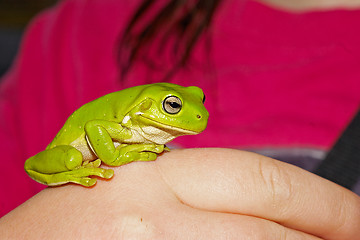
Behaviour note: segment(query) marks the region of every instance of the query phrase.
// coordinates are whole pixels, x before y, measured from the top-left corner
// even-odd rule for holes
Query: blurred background
[[[29,22],[38,12],[55,4],[58,0],[0,0],[0,78],[4,74],[11,65],[13,60],[16,55],[19,44],[24,30]]]

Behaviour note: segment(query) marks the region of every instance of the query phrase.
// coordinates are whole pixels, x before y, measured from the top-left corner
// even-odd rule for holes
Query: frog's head
[[[145,138],[153,142],[160,144],[164,144],[169,141],[178,136],[185,135],[191,135],[201,133],[206,127],[209,114],[208,113],[204,106],[205,97],[203,92],[200,88],[192,86],[190,87],[183,87],[178,85],[167,83],[158,83],[145,86],[137,98],[138,104],[132,108],[126,118],[131,119],[131,126],[142,130],[140,134]]]

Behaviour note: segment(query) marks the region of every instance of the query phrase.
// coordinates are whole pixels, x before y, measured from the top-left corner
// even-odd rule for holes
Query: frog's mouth
[[[199,132],[178,127],[161,123],[151,118],[147,117],[142,114],[138,115],[138,116],[142,118],[142,122],[147,123],[145,124],[149,126],[142,127],[142,129],[150,128],[150,126],[166,132],[174,136],[189,135],[195,135],[199,133]]]

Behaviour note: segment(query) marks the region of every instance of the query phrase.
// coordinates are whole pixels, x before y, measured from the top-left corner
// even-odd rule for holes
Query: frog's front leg
[[[90,178],[90,176],[96,176],[107,179],[111,178],[113,175],[113,170],[99,168],[101,161],[97,160],[89,163],[83,164],[83,157],[81,153],[73,147],[66,145],[62,145],[49,149],[45,150],[30,158],[25,163],[25,170],[31,178],[41,183],[51,186],[60,185],[71,182],[86,186],[93,186],[96,182],[96,178]]]
[[[156,159],[158,154],[164,151],[165,146],[156,144],[122,144],[118,147],[114,147],[114,140],[121,142],[132,137],[132,132],[128,129],[122,127],[119,123],[102,120],[94,120],[86,123],[85,129],[87,140],[93,151],[94,151],[98,158],[108,165],[113,166],[118,166],[135,161],[152,161]]]
[[[118,166],[129,163],[135,161],[152,161],[156,160],[158,154],[163,152],[166,146],[162,145],[150,144],[133,144],[129,145],[123,144],[116,148],[116,149],[119,153],[119,155],[114,159],[110,162],[107,164],[114,166]]]

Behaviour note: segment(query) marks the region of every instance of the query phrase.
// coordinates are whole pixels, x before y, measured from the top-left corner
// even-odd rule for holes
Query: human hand
[[[95,187],[90,189],[72,185],[46,189],[0,220],[0,235],[5,236],[30,239],[199,239],[304,239],[353,240],[360,239],[360,198],[355,194],[337,185],[291,165],[252,153],[227,149],[188,149],[170,151],[153,162],[138,162],[115,168],[115,177],[109,181],[99,181]]]

